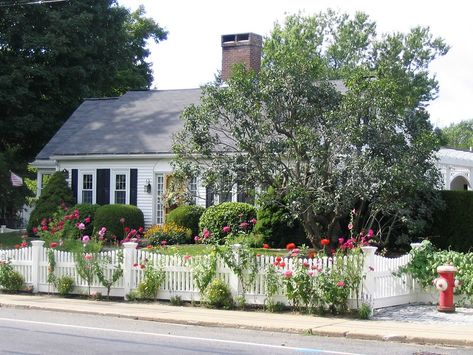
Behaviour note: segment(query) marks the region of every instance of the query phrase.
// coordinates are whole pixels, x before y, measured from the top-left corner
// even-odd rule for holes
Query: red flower
[[[19,243],[18,245],[17,243],[15,246],[16,249],[19,249],[20,247]]]
[[[338,287],[344,287],[345,285],[346,284],[342,281],[339,281],[337,284]]]
[[[84,222],[88,224],[91,222],[91,218],[89,217],[88,217],[84,219]]]
[[[143,265],[142,263],[140,266],[141,269],[144,269],[145,267],[144,263]]]
[[[138,263],[134,263],[133,266],[134,267],[138,267],[139,264]]]
[[[279,264],[280,267],[285,267],[286,266],[285,262],[282,262],[282,260]]]
[[[269,249],[269,245],[267,244],[263,244],[263,248],[265,249]]]
[[[47,225],[42,225],[41,230],[42,228],[42,232],[43,231],[49,230],[48,229]]]
[[[50,244],[50,248],[54,248],[58,246],[58,243],[56,242],[51,242]]]
[[[322,247],[323,245],[324,247],[330,244],[330,240],[325,238],[321,240]]]
[[[139,233],[143,233],[144,229],[143,227],[139,227],[138,231]]]
[[[242,223],[241,222],[239,226],[242,230],[243,228],[244,230],[248,228],[249,224],[247,222],[243,222]]]
[[[292,250],[296,248],[296,247],[295,243],[289,243],[286,245],[286,249],[288,250]]]
[[[250,220],[250,224],[251,222],[254,226],[257,222],[258,221],[254,218]]]
[[[127,234],[128,233],[130,232],[130,228],[129,227],[125,227],[124,230]]]
[[[232,229],[228,226],[224,226],[226,227],[223,227],[223,232],[225,233],[229,233],[231,230]]]
[[[309,268],[309,266],[310,266],[308,262],[304,262],[303,265],[305,268]]]
[[[147,244],[147,249],[152,249],[153,247],[150,243],[148,246]]]
[[[275,261],[279,263],[282,259],[279,255],[278,257],[276,257]]]
[[[37,227],[33,227],[32,230],[33,233],[36,234],[38,230],[38,228]]]

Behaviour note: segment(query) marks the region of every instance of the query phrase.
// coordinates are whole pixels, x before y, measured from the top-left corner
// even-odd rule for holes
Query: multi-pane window
[[[91,174],[83,174],[82,177],[82,203],[88,203],[92,204],[93,202],[93,175]]]
[[[126,174],[116,174],[115,177],[115,203],[118,204],[126,204]]]
[[[156,223],[159,224],[163,224],[164,222],[164,206],[163,202],[164,184],[164,179],[163,175],[156,175],[156,184],[155,188],[156,198]]]

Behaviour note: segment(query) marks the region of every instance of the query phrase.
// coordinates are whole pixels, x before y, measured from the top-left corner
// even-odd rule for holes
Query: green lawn
[[[19,232],[10,232],[6,233],[0,233],[0,249],[8,249],[16,247],[14,246],[18,244],[19,244],[23,241],[22,237],[23,233]],[[30,237],[25,240],[29,241]]]
[[[169,255],[178,253],[181,255],[188,255],[192,256],[199,255],[204,255],[210,253],[211,249],[210,245],[194,244],[186,244],[182,245],[171,245],[164,248],[159,247],[159,251],[164,254],[169,254]],[[285,256],[287,253],[287,251],[283,249],[271,249],[255,248],[254,251],[258,254],[264,255]]]

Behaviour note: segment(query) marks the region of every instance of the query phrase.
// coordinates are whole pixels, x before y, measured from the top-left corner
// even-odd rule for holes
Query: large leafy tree
[[[466,149],[470,149],[473,145],[473,119],[470,120],[462,121],[456,124],[452,124],[441,131],[442,137],[443,135],[445,145],[453,148]]]
[[[151,19],[146,17],[142,6],[133,13],[117,4],[115,0],[69,0],[54,2],[37,2],[17,0],[1,3],[0,11],[0,152],[14,151],[20,166],[14,167],[19,174],[26,174],[26,163],[32,159],[82,101],[85,97],[117,96],[131,89],[148,89],[153,81],[151,66],[146,60],[150,53],[146,46],[147,40],[160,41],[166,39],[167,32]],[[2,179],[1,184],[9,185],[7,180]],[[13,170],[12,166],[6,167]]]
[[[434,200],[433,190],[438,178],[432,155],[437,145],[437,137],[432,130],[425,107],[436,95],[438,88],[437,81],[428,72],[430,62],[449,49],[441,39],[433,38],[428,29],[418,27],[405,34],[397,33],[377,36],[375,23],[364,14],[358,13],[353,17],[329,11],[313,16],[294,15],[287,17],[284,25],[276,24],[269,37],[264,40],[262,67],[258,74],[239,66],[234,67],[231,79],[224,85],[218,80],[203,87],[203,93],[200,105],[187,107],[183,115],[185,126],[175,139],[176,167],[183,176],[201,174],[208,184],[218,187],[222,179],[245,185],[272,186],[291,213],[300,219],[309,238],[316,247],[323,236],[335,239],[344,233],[342,229],[351,210],[356,209],[354,230],[375,227],[387,238],[392,229],[400,223],[411,222],[409,226],[420,226],[415,221],[415,211],[429,212],[427,202]]]

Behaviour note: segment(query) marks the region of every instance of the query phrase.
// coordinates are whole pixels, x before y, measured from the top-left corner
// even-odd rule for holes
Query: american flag
[[[23,185],[23,179],[19,176],[10,171],[11,175],[11,180],[12,186],[18,187]]]

